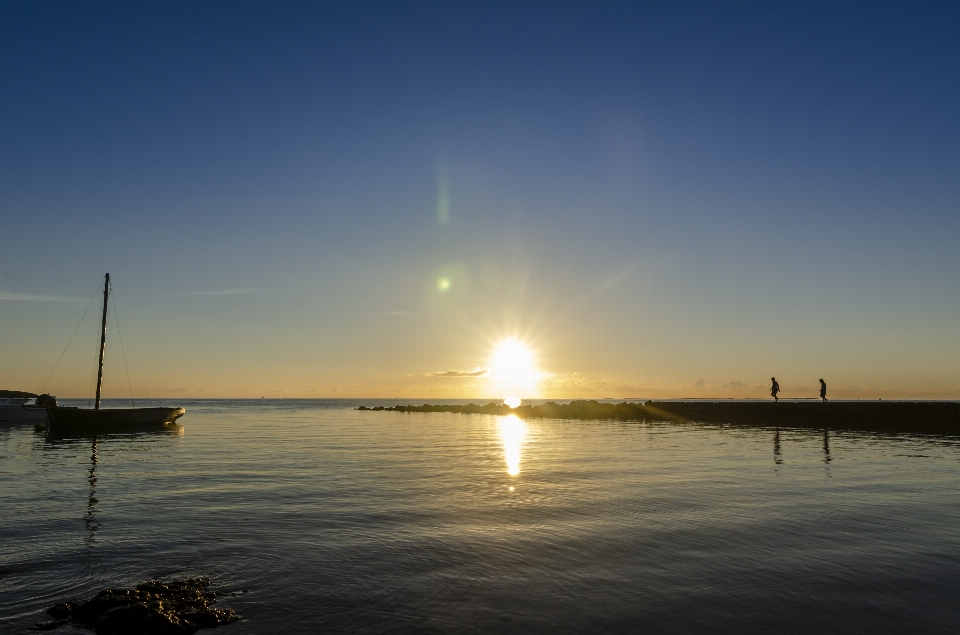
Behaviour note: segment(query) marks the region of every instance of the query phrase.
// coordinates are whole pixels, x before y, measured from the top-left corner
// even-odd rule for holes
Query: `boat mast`
[[[101,386],[103,370],[103,360],[105,345],[107,314],[107,307],[110,277],[108,272],[105,276],[104,289],[101,342],[99,353],[99,361],[96,394],[95,409],[99,410],[100,404]]]

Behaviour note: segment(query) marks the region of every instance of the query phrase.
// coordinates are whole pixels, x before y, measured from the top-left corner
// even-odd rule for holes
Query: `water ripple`
[[[128,435],[50,443],[28,428],[0,429],[0,597],[0,629],[19,632],[42,618],[42,609],[55,602],[156,576],[209,575],[230,594],[222,601],[246,618],[228,627],[232,633],[585,632],[752,632],[769,631],[952,632],[960,614],[960,448],[956,439],[707,425],[566,421],[511,421],[493,416],[353,411],[360,402],[190,402],[182,434]]]

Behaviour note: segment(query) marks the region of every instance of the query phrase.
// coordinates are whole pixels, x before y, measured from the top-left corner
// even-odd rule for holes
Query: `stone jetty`
[[[514,415],[526,419],[538,418],[561,419],[720,423],[747,426],[776,427],[826,428],[868,431],[960,435],[960,402],[926,401],[791,401],[707,400],[604,403],[591,400],[576,400],[566,404],[550,402],[539,405],[522,405],[513,409],[501,403],[454,405],[399,405],[391,407],[359,407],[358,410],[406,412],[445,412],[471,414]]]

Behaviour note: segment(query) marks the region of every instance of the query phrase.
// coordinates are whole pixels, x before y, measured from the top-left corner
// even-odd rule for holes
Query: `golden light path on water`
[[[499,434],[504,448],[504,455],[507,466],[507,473],[511,476],[517,476],[520,472],[522,446],[526,435],[526,426],[523,420],[514,415],[509,415],[501,418],[498,423]]]

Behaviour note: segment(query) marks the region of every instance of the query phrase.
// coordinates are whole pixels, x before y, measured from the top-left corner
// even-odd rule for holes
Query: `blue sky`
[[[533,348],[544,377],[540,394],[555,396],[755,395],[773,373],[785,388],[814,395],[819,376],[849,396],[960,396],[958,205],[960,190],[960,8],[951,3],[301,3],[23,3],[0,6],[0,210],[5,246],[0,253],[0,379],[4,387],[35,390],[44,382],[105,270],[112,273],[135,392],[144,395],[273,396],[487,396],[483,378],[432,377],[438,371],[484,367],[498,339],[519,336]],[[47,389],[85,397],[91,354],[73,344]]]

